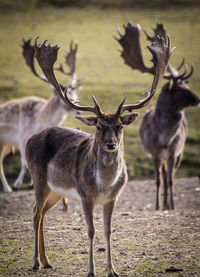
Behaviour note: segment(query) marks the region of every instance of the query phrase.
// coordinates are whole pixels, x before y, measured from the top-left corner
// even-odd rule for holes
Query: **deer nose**
[[[116,143],[114,143],[111,139],[109,142],[108,140],[105,144],[107,149],[112,150],[116,148]]]
[[[81,114],[81,112],[77,110],[76,109],[76,114],[79,115]]]

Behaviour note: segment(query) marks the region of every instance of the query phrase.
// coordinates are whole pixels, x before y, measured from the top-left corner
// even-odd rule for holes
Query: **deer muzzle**
[[[117,145],[116,144],[115,142],[111,141],[107,142],[106,141],[105,145],[108,150],[115,150]]]

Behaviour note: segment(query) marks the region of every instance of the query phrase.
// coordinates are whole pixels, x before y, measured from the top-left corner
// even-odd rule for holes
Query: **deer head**
[[[189,79],[193,72],[193,66],[191,66],[191,70],[188,74],[187,71],[187,66],[186,66],[184,71],[182,74],[178,73],[178,69],[180,69],[180,65],[175,71],[170,65],[168,71],[172,71],[170,72],[172,73],[164,77],[170,81],[163,87],[163,93],[164,93],[170,97],[171,101],[176,108],[176,109],[181,110],[187,107],[191,106],[195,106],[199,104],[200,103],[200,99],[192,92],[187,84]]]

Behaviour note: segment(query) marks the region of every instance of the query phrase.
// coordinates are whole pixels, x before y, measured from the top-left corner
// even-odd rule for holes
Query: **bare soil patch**
[[[129,181],[119,198],[113,218],[113,260],[120,277],[147,276],[200,276],[200,187],[199,178],[176,179],[174,191],[175,211],[154,211],[155,201],[155,186],[153,180],[143,181]],[[44,228],[47,252],[54,269],[42,269],[38,272],[32,272],[33,239],[32,216],[32,209],[34,201],[34,191],[27,190],[10,193],[0,193],[0,249],[0,276],[49,276],[85,277],[87,273],[88,243],[86,224],[80,204],[75,201],[69,201],[69,209],[67,213],[63,212],[62,201],[47,214]],[[94,215],[96,228],[95,241],[95,256],[97,277],[106,276],[105,265],[105,251],[102,251],[105,246],[103,235],[102,208],[96,206]]]

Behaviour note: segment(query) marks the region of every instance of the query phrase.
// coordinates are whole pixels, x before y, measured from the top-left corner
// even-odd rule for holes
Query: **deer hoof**
[[[32,267],[33,271],[37,271],[41,268],[40,267],[39,265],[35,265]]]
[[[86,276],[89,277],[95,277],[95,273],[90,273]]]
[[[54,268],[49,264],[48,264],[44,266],[44,269],[49,269]]]
[[[118,277],[120,276],[116,273],[111,273],[107,276],[110,277]]]

